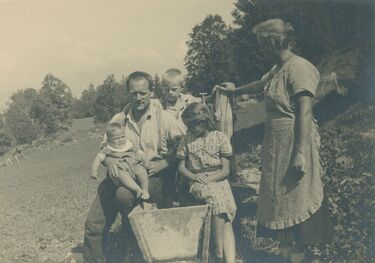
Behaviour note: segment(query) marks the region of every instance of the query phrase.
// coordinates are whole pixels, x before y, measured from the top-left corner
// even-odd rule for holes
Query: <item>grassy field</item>
[[[78,144],[70,144],[59,146],[51,146],[49,151],[35,151],[26,153],[26,158],[11,166],[0,168],[0,226],[0,262],[61,262],[72,248],[82,241],[85,218],[96,191],[98,182],[88,178],[90,164],[96,153],[101,138],[87,135],[91,125],[91,118],[76,121],[73,127],[73,133]]]

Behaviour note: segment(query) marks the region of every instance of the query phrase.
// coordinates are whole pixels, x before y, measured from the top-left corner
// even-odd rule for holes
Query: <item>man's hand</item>
[[[160,160],[150,161],[149,177],[155,174],[168,167],[168,163],[167,161],[163,159],[164,160]]]
[[[292,162],[291,167],[296,173],[298,177],[298,179],[301,179],[305,173],[305,157],[303,153],[299,151],[298,150]]]
[[[193,180],[196,182],[203,184],[208,184],[209,182],[209,181],[207,177],[208,176],[203,175],[199,175]]]
[[[115,180],[116,179],[117,179],[119,175],[118,170],[118,169],[125,170],[126,170],[126,168],[122,166],[120,162],[115,158],[107,157],[104,161],[104,163],[108,170],[108,172],[111,178]]]

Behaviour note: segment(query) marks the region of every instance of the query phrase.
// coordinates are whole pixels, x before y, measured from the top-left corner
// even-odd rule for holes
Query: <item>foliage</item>
[[[0,131],[0,156],[4,154],[6,152],[11,148],[11,137],[6,133],[2,131]]]
[[[38,137],[38,132],[39,130],[37,125],[31,117],[27,111],[27,109],[21,106],[14,102],[9,105],[9,107],[5,114],[5,123],[7,128],[15,139],[17,144],[30,143]]]
[[[75,101],[74,106],[74,117],[76,118],[80,118],[93,117],[95,114],[95,110],[94,106],[96,101],[97,93],[97,92],[93,84],[91,83],[88,89],[83,91],[82,91],[80,99]]]
[[[70,88],[62,81],[51,74],[47,74],[44,79],[39,93],[40,95],[40,99],[37,104],[34,104],[34,118],[43,126],[44,130],[47,134],[51,134],[56,132],[60,130],[67,130],[69,126],[71,126],[72,121],[72,117],[71,110],[72,112],[73,99]]]
[[[102,84],[98,86],[96,99],[94,107],[95,113],[95,121],[99,122],[103,122],[107,121],[115,114],[121,111],[128,101],[125,92],[125,88],[119,83],[115,79],[114,75],[109,75]]]
[[[333,242],[323,250],[320,256],[327,263],[330,259],[334,262],[368,262],[368,259],[375,257],[373,248],[375,244],[375,203],[372,198],[375,194],[375,162],[374,158],[375,148],[375,136],[373,132],[375,127],[375,107],[371,105],[365,105],[355,104],[321,130],[322,142],[321,156],[326,171],[325,182],[328,192],[330,208],[334,229]]]
[[[197,92],[208,91],[210,87],[223,81],[234,81],[239,85],[245,84],[258,79],[271,67],[270,61],[266,61],[259,49],[255,34],[251,31],[255,25],[270,18],[280,18],[293,25],[296,44],[295,52],[305,57],[313,63],[318,64],[323,57],[335,50],[350,47],[358,47],[363,53],[363,64],[368,66],[359,70],[357,74],[366,79],[373,78],[369,68],[373,68],[373,57],[368,55],[373,53],[374,34],[369,34],[372,30],[374,3],[367,0],[361,1],[343,0],[338,2],[329,0],[315,1],[288,0],[282,1],[259,0],[238,0],[234,3],[235,9],[231,12],[235,22],[233,28],[227,28],[219,16],[208,16],[204,21],[193,28],[188,45],[189,49],[185,61],[188,72],[187,84]]]
[[[186,85],[191,92],[196,95],[200,92],[211,92],[214,85],[223,81],[231,79],[232,65],[231,59],[230,44],[227,37],[228,37],[229,29],[223,21],[221,17],[217,15],[210,15],[205,18],[203,22],[195,26],[192,33],[190,35],[190,39],[187,43],[188,47],[188,51],[185,60],[185,65],[188,72],[186,80]]]
[[[154,96],[158,98],[161,98],[163,96],[162,91],[162,85],[159,75],[156,73],[154,76]]]

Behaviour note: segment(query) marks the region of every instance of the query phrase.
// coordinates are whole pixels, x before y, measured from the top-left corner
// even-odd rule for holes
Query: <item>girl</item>
[[[190,192],[197,200],[202,201],[212,206],[213,214],[212,224],[214,237],[215,251],[217,262],[222,262],[231,263],[235,262],[235,243],[232,225],[236,210],[236,206],[227,177],[229,174],[229,158],[232,154],[232,147],[226,135],[216,129],[215,124],[206,106],[198,102],[194,102],[187,106],[182,115],[182,119],[188,130],[186,135],[182,138],[177,153],[177,157],[180,161],[178,171],[190,180]]]

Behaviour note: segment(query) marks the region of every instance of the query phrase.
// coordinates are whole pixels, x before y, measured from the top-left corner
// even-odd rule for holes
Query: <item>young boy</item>
[[[123,127],[118,123],[109,123],[106,129],[107,144],[101,149],[92,163],[91,178],[98,179],[98,168],[101,162],[105,160],[106,157],[118,158],[124,169],[119,169],[119,173],[118,180],[112,181],[117,185],[123,185],[136,193],[137,197],[146,200],[150,197],[148,190],[148,174],[146,169],[148,161],[145,154],[139,149],[134,146],[131,142],[126,139]]]
[[[199,102],[202,100],[199,98],[197,98],[189,94],[182,94],[183,88],[184,77],[181,71],[175,68],[171,68],[164,73],[162,77],[162,89],[163,97],[161,98],[161,102],[165,110],[169,111],[177,120],[182,122],[181,115],[186,106],[193,102]]]

